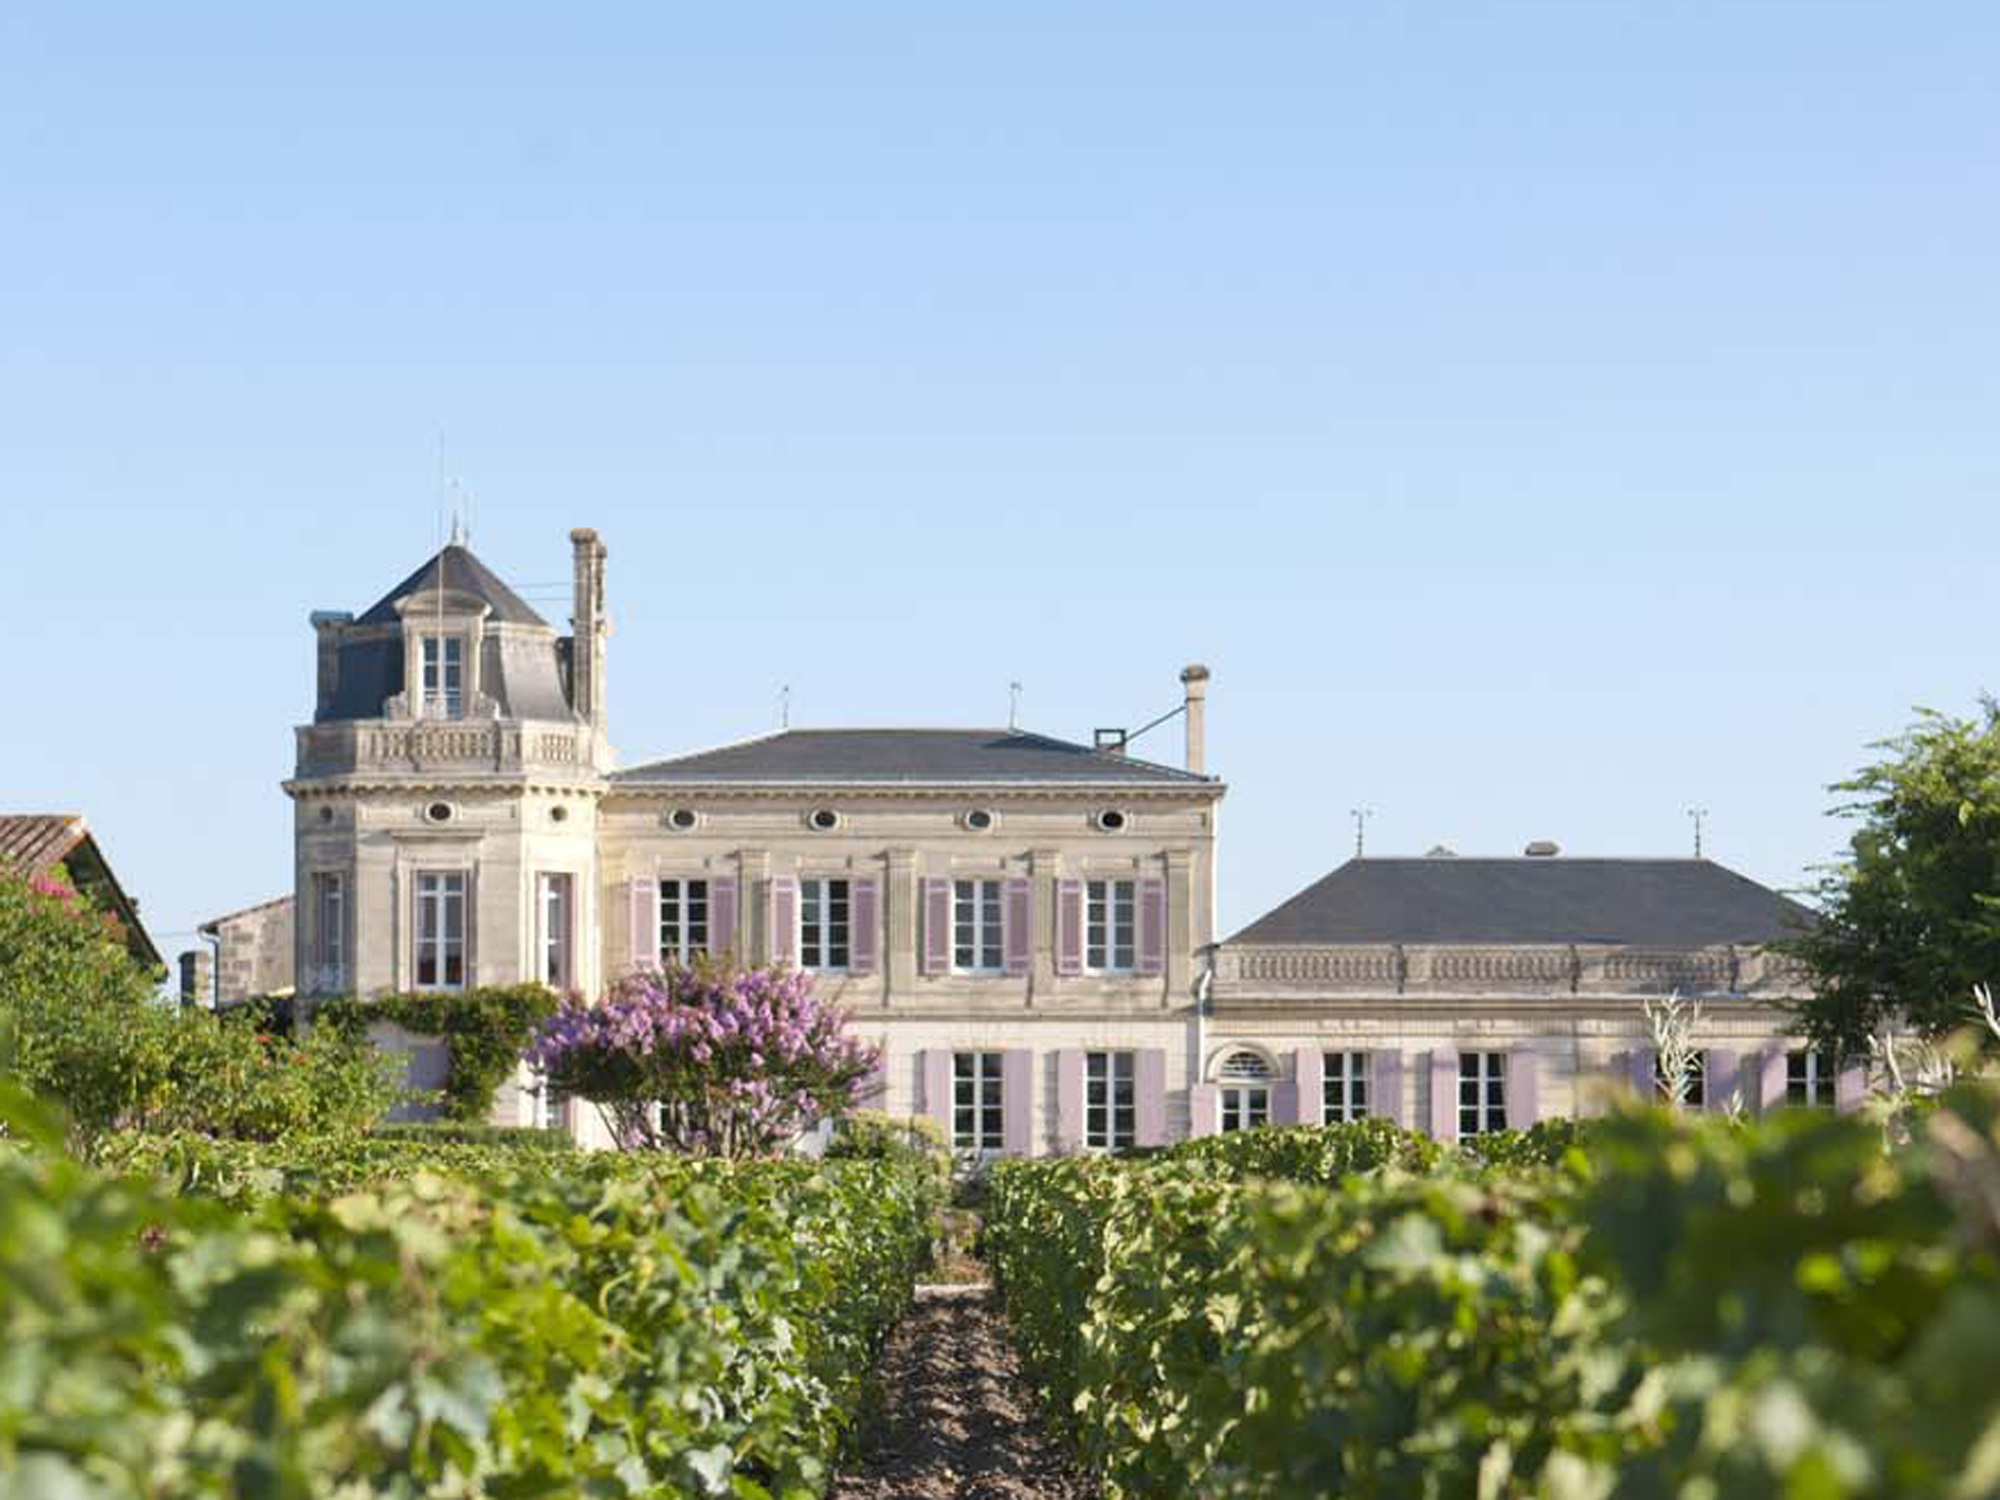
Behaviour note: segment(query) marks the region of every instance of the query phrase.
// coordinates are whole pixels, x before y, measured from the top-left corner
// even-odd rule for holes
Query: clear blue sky
[[[1233,928],[1344,857],[1352,805],[1374,805],[1373,851],[1513,852],[1537,836],[1589,853],[1682,853],[1693,801],[1710,807],[1713,855],[1779,885],[1838,848],[1824,789],[1921,703],[1962,711],[2000,680],[2000,7],[1908,3],[827,6],[180,3],[0,9],[0,555],[7,640],[0,804],[86,812],[170,952],[199,920],[289,887],[291,727],[312,709],[312,608],[365,608],[435,545],[438,435],[478,501],[474,548],[519,583],[564,579],[570,526],[596,525],[610,546],[612,732],[628,763],[769,728],[785,681],[800,724],[997,724],[1018,677],[1030,726],[1076,737],[1172,707],[1183,662],[1212,665],[1211,762],[1228,777],[1221,914]],[[1174,726],[1143,748],[1177,756]]]

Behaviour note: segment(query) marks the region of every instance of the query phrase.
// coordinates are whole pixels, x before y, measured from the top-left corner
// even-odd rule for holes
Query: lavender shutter
[[[1270,1088],[1270,1122],[1277,1126],[1288,1126],[1302,1123],[1300,1115],[1300,1088],[1296,1079],[1281,1079],[1273,1082]]]
[[[874,973],[877,963],[878,933],[877,883],[872,879],[857,879],[850,882],[849,971],[857,976]]]
[[[1082,1149],[1085,1139],[1084,1087],[1085,1055],[1080,1049],[1061,1049],[1055,1055],[1056,1079],[1056,1133],[1059,1149],[1066,1153]]]
[[[1032,1102],[1032,1052],[1025,1049],[1010,1049],[1002,1052],[1002,1111],[1003,1149],[1010,1157],[1031,1155],[1033,1135]]]
[[[1458,1054],[1455,1049],[1435,1049],[1429,1053],[1429,1070],[1430,1098],[1429,1103],[1430,1135],[1439,1142],[1455,1142],[1458,1135]]]
[[[1370,1054],[1371,1077],[1369,1107],[1371,1114],[1400,1125],[1407,1119],[1404,1097],[1404,1066],[1401,1050],[1379,1050]]]
[[[1713,1112],[1727,1112],[1732,1097],[1740,1087],[1739,1072],[1742,1060],[1735,1051],[1709,1050],[1703,1054],[1703,1076],[1706,1110]]]
[[[1219,1091],[1217,1085],[1210,1083],[1192,1084],[1189,1089],[1190,1137],[1195,1138],[1216,1135],[1219,1130]]]
[[[1663,1102],[1664,1097],[1657,1085],[1657,1050],[1649,1047],[1634,1047],[1628,1055],[1628,1081],[1640,1102],[1651,1105]]]
[[[937,1123],[948,1146],[953,1142],[953,1055],[949,1049],[926,1049],[920,1055],[922,1091],[921,1114]]]
[[[1056,882],[1057,912],[1057,938],[1056,973],[1062,976],[1075,976],[1083,971],[1083,883],[1076,879],[1061,879]]]
[[[732,955],[735,949],[737,922],[737,881],[726,878],[710,881],[708,952],[718,958]]]
[[[1013,877],[1005,881],[1003,913],[1003,944],[1005,973],[1010,977],[1023,977],[1029,973],[1031,961],[1032,927],[1031,883],[1027,878]]]
[[[925,975],[940,975],[949,972],[952,957],[951,906],[952,893],[950,881],[939,878],[925,878],[922,882],[922,906],[923,928],[921,951],[921,972]]]
[[[1539,1055],[1525,1047],[1509,1052],[1506,1063],[1506,1111],[1508,1127],[1519,1130],[1527,1129],[1540,1119],[1539,1087],[1541,1066]]]
[[[1137,923],[1138,927],[1135,972],[1142,976],[1158,976],[1164,972],[1166,941],[1166,915],[1165,882],[1156,878],[1141,878],[1137,888]]]
[[[886,1108],[888,1054],[886,1038],[875,1043],[875,1055],[869,1071],[860,1088],[856,1102],[861,1107],[880,1111]]]
[[[1758,1058],[1758,1075],[1759,1083],[1756,1102],[1760,1110],[1773,1110],[1785,1105],[1787,1097],[1787,1052],[1781,1044],[1765,1050]]]
[[[1296,1048],[1294,1056],[1294,1070],[1297,1094],[1297,1123],[1317,1126],[1324,1122],[1324,1054],[1318,1046]]]
[[[773,877],[768,883],[768,909],[767,948],[769,959],[772,963],[794,964],[797,958],[799,884],[795,876]]]
[[[1135,1056],[1134,1082],[1135,1088],[1135,1145],[1142,1147],[1165,1145],[1165,1049],[1140,1049]]]
[[[1868,1074],[1865,1064],[1854,1064],[1840,1069],[1835,1081],[1835,1107],[1838,1112],[1849,1113],[1859,1109],[1866,1100],[1868,1088]]]
[[[654,880],[634,879],[629,884],[630,965],[633,970],[657,966],[659,950],[658,886]]]

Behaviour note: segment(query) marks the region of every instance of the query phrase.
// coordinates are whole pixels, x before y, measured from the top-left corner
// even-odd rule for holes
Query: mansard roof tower
[[[578,876],[564,900],[588,901],[597,804],[615,760],[605,734],[605,548],[592,530],[571,532],[574,570],[572,633],[563,637],[455,537],[362,614],[316,611],[317,688],[312,722],[297,729],[296,770],[284,787],[295,803],[298,910],[295,970],[301,995],[515,981],[545,972],[536,945],[538,899],[526,871],[572,868]],[[574,983],[595,984],[594,964],[579,952]]]

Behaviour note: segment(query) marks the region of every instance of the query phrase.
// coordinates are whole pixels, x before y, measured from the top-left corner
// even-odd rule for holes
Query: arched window
[[[1252,1051],[1238,1050],[1227,1055],[1216,1070],[1219,1085],[1220,1127],[1224,1132],[1258,1127],[1269,1123],[1272,1067],[1264,1057]]]

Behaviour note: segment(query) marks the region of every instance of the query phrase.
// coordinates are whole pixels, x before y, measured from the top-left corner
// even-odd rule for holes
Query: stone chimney
[[[330,611],[315,611],[308,617],[316,633],[317,686],[315,716],[323,715],[330,710],[338,689],[339,643],[345,628],[353,622],[352,612]]]
[[[1204,664],[1190,664],[1180,673],[1185,695],[1185,730],[1186,736],[1185,769],[1196,774],[1205,774],[1205,707],[1210,671]]]
[[[572,675],[573,708],[579,717],[602,733],[605,726],[605,644],[610,629],[605,610],[604,578],[605,548],[594,530],[579,527],[570,533],[574,563]]]
[[[185,951],[178,955],[180,1004],[186,1008],[211,1008],[214,996],[212,956],[207,948]]]

